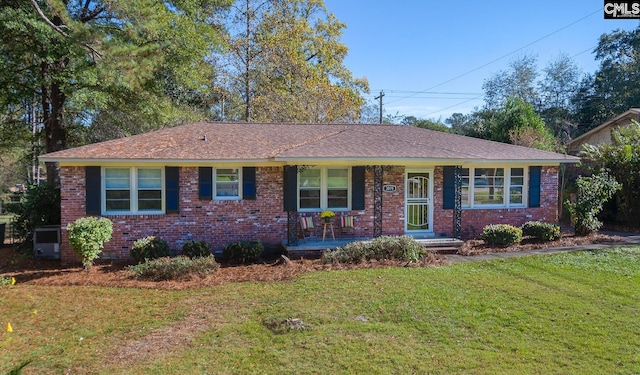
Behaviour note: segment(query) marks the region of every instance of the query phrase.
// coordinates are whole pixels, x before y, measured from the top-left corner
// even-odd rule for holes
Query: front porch
[[[324,250],[332,250],[346,245],[351,242],[372,240],[369,238],[327,238],[324,240],[314,237],[303,241],[301,239],[297,245],[287,245],[286,240],[282,244],[288,255],[293,258],[319,258]],[[450,254],[455,253],[462,246],[463,241],[455,238],[443,237],[414,237],[423,247],[434,250],[438,253],[446,253]]]

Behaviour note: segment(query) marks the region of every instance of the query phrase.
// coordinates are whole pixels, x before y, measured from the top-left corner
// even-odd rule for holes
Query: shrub
[[[187,241],[183,246],[181,251],[181,255],[186,256],[192,259],[199,257],[205,257],[211,255],[209,244],[205,241]]]
[[[531,222],[527,222],[521,227],[523,236],[529,236],[541,241],[553,241],[557,240],[561,238],[561,233],[560,226],[555,224],[550,223],[530,221]]]
[[[6,206],[7,211],[16,215],[15,220],[12,227],[17,237],[25,240],[20,247],[31,252],[33,249],[33,234],[36,227],[47,225],[61,225],[60,212],[60,189],[55,188],[45,182],[39,185],[29,185],[26,192],[22,195],[19,204],[11,204]]]
[[[481,235],[481,239],[485,241],[486,244],[493,246],[507,246],[512,244],[519,243],[522,239],[522,229],[506,224],[496,224],[494,225],[488,225],[483,228],[483,232]]]
[[[346,246],[324,252],[321,260],[326,263],[359,263],[365,260],[392,260],[417,261],[429,252],[414,239],[408,236],[381,236],[369,241],[360,241],[349,243]]]
[[[260,240],[256,241],[241,241],[228,244],[223,248],[223,256],[230,261],[245,264],[254,262],[258,260],[264,248]]]
[[[78,219],[74,222],[67,225],[67,229],[69,240],[73,250],[80,258],[84,267],[87,268],[92,266],[94,261],[100,254],[105,243],[111,239],[113,230],[112,222],[106,218],[86,217]]]
[[[149,279],[154,281],[171,280],[189,278],[195,275],[201,277],[205,276],[215,271],[219,268],[219,264],[215,260],[212,255],[205,257],[199,257],[192,259],[185,256],[179,256],[174,258],[164,257],[153,259],[136,265],[128,266],[132,274],[132,277],[140,279]]]
[[[621,185],[612,177],[605,172],[589,177],[580,176],[577,180],[578,192],[576,202],[565,201],[565,204],[571,216],[576,235],[587,235],[599,229],[603,225],[597,218],[604,205],[617,191],[621,189]]]
[[[130,252],[131,257],[139,263],[158,258],[165,257],[170,255],[170,250],[168,245],[165,240],[154,236],[148,236],[135,241]]]

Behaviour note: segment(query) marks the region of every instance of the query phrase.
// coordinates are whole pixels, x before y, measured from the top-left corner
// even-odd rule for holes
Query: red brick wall
[[[287,214],[283,211],[282,188],[282,167],[259,167],[256,171],[257,200],[221,201],[201,201],[198,197],[198,167],[181,167],[180,172],[180,214],[154,215],[127,215],[107,216],[114,224],[113,238],[105,247],[102,258],[128,259],[130,249],[134,241],[145,236],[155,235],[166,240],[174,251],[180,250],[184,242],[190,240],[206,240],[214,250],[220,250],[227,243],[242,240],[260,240],[267,246],[277,246],[287,238]],[[462,226],[464,238],[476,237],[485,225],[501,223],[520,225],[529,220],[557,221],[557,199],[558,171],[556,167],[543,167],[542,172],[541,207],[528,209],[462,210]],[[69,244],[65,228],[67,224],[85,216],[85,167],[61,167],[61,198],[62,236],[61,257],[63,263],[73,263],[78,261]],[[383,235],[400,235],[404,233],[404,167],[393,167],[384,172],[384,184],[396,185],[396,192],[383,192]],[[442,167],[434,169],[434,194],[433,198],[434,216],[433,225],[435,235],[451,236],[453,232],[453,210],[442,210]],[[369,237],[373,235],[374,220],[373,171],[365,173],[365,211],[353,211],[348,214],[356,216],[356,237]],[[320,223],[318,212],[314,221]]]
[[[286,237],[287,215],[283,210],[282,191],[282,168],[278,167],[257,168],[256,178],[257,192],[257,200],[201,201],[198,197],[198,167],[181,167],[180,172],[180,214],[154,215],[107,215],[114,225],[113,239],[104,247],[102,258],[127,259],[133,242],[142,237],[154,235],[165,239],[173,251],[180,250],[183,243],[189,240],[206,240],[213,250],[219,250],[229,242],[260,239],[267,246],[276,246]],[[67,224],[85,215],[85,188],[84,167],[62,167],[61,172],[61,207],[62,224],[64,229]],[[76,262],[77,258],[70,248],[65,230],[63,230],[61,251],[62,263]]]
[[[508,224],[519,226],[528,221],[542,221],[556,223],[558,219],[558,167],[542,167],[540,207],[534,208],[486,209],[462,209],[462,239],[468,239],[478,237],[484,226],[491,224]],[[443,202],[442,190],[443,180],[443,168],[437,167],[434,173],[434,231],[436,235],[444,234],[450,237],[453,233],[453,210],[442,210]]]

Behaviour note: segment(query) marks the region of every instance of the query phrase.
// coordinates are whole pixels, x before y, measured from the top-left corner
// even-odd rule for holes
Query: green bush
[[[129,266],[129,270],[134,278],[143,279],[147,279],[155,281],[183,279],[195,276],[202,277],[215,271],[219,268],[219,264],[215,260],[214,256],[211,255],[206,257],[199,257],[192,259],[185,256],[179,256],[174,258],[164,257],[154,259],[135,265]]]
[[[368,241],[359,241],[350,243],[345,246],[324,252],[321,260],[326,263],[359,263],[365,260],[392,260],[417,261],[427,254],[428,251],[414,239],[408,236],[381,236]]]
[[[605,172],[602,173],[588,177],[580,176],[577,180],[578,192],[576,202],[565,201],[565,204],[571,216],[574,227],[575,233],[582,236],[587,235],[599,229],[603,225],[597,218],[604,205],[617,191],[621,189],[621,185],[612,177]]]
[[[168,245],[165,240],[154,236],[148,236],[135,241],[130,252],[131,257],[139,263],[158,258],[165,257],[170,255],[170,250]]]
[[[530,221],[531,222],[527,222],[521,227],[523,236],[529,236],[541,241],[545,241],[545,242],[557,240],[561,238],[561,233],[560,226],[555,224],[550,223]]]
[[[521,242],[522,238],[522,229],[506,224],[497,224],[493,225],[488,225],[483,228],[483,232],[481,235],[481,239],[485,241],[485,243],[491,246],[506,246]]]
[[[211,255],[209,244],[205,241],[193,241],[193,240],[185,243],[182,248],[181,255],[186,256],[192,259],[199,257],[205,257]]]
[[[29,185],[26,192],[22,195],[19,204],[14,204],[6,205],[6,210],[11,213],[15,213],[15,220],[12,226],[16,236],[25,240],[20,247],[26,250],[33,251],[33,234],[36,227],[47,225],[61,225],[60,210],[60,189],[53,187],[45,182],[39,185]]]
[[[249,263],[256,262],[259,258],[264,249],[263,244],[259,241],[241,241],[228,244],[223,248],[223,256],[228,260],[232,262],[245,264]]]
[[[94,261],[100,254],[105,243],[111,239],[113,230],[112,222],[106,218],[86,217],[78,219],[74,222],[67,225],[67,229],[69,240],[73,250],[80,258],[84,267],[87,268],[92,266]]]

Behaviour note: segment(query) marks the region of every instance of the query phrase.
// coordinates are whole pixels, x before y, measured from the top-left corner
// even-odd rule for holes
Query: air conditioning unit
[[[60,243],[61,241],[60,226],[44,226],[36,228],[33,236],[34,250],[34,257],[38,260],[48,259],[59,260],[60,258]]]

